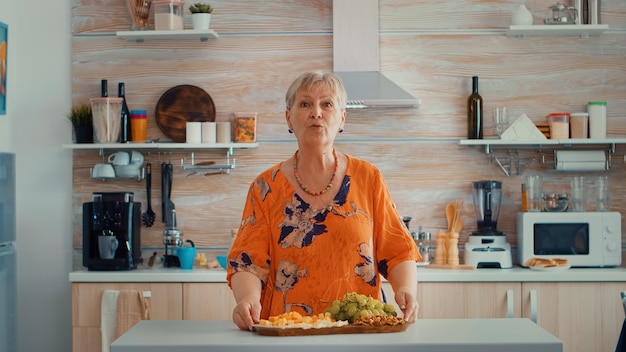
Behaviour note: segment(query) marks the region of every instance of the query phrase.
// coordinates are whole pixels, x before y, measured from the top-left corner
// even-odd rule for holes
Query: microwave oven
[[[621,216],[620,212],[519,212],[516,217],[517,225],[517,256],[521,266],[531,258],[541,258],[545,259],[562,258],[567,259],[571,267],[608,267],[621,265],[622,249]]]

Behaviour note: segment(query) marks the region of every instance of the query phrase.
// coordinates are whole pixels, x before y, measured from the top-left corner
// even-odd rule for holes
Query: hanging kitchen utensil
[[[168,171],[167,169],[168,175],[168,190],[167,203],[167,207],[168,211],[172,211],[175,212],[175,206],[172,200],[171,199],[171,195],[173,179],[173,165],[170,163],[168,163]],[[176,226],[175,224],[172,226]]]
[[[147,206],[147,210],[142,215],[142,219],[144,226],[149,227],[153,225],[155,218],[155,214],[151,207],[151,163],[146,163],[146,188]]]
[[[162,161],[161,166],[161,194],[162,198],[161,202],[162,206],[162,215],[163,223],[167,223],[167,220],[170,215],[170,213],[167,208],[168,202],[167,203],[169,193],[168,186],[169,182],[168,180],[167,163]]]

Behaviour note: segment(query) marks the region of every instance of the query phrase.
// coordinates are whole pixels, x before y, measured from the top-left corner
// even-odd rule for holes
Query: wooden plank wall
[[[543,121],[548,113],[558,111],[584,111],[588,100],[608,101],[608,134],[626,136],[626,1],[602,0],[602,19],[611,29],[601,36],[582,40],[576,36],[511,38],[504,35],[513,11],[524,2],[540,25],[554,3],[550,0],[472,0],[466,1],[380,0],[380,69],[390,78],[422,100],[419,110],[406,108],[350,110],[345,131],[336,142],[338,150],[375,162],[384,174],[401,214],[412,217],[411,230],[423,229],[434,233],[445,226],[444,206],[458,198],[464,203],[462,214],[465,226],[460,238],[461,245],[476,227],[471,195],[471,182],[486,179],[501,180],[504,188],[499,228],[515,246],[515,214],[520,208],[520,187],[524,176],[506,177],[481,148],[458,146],[458,139],[466,137],[466,101],[471,89],[471,75],[478,75],[486,112],[496,106],[507,106],[514,117],[525,114],[535,121]],[[315,69],[332,70],[332,1],[251,1],[210,0],[215,10],[210,25],[221,37],[205,42],[185,40],[149,41],[138,43],[117,38],[114,31],[129,30],[131,23],[124,0],[74,0],[72,10],[72,33],[73,101],[78,103],[100,95],[100,79],[108,79],[110,95],[117,91],[117,82],[124,81],[130,109],[147,109],[149,116],[148,138],[165,138],[154,121],[154,108],[160,96],[171,87],[182,84],[198,85],[209,93],[216,104],[218,121],[228,120],[234,111],[258,111],[259,149],[235,150],[236,168],[227,175],[191,175],[177,166],[172,195],[183,234],[205,250],[225,250],[231,242],[230,229],[237,227],[248,186],[257,173],[289,157],[297,147],[284,122],[284,94],[291,81],[302,72]],[[74,231],[75,267],[80,268],[82,203],[90,200],[93,191],[132,191],[145,206],[145,183],[134,180],[99,181],[89,178],[89,168],[104,158],[95,151],[74,151]],[[626,215],[626,183],[623,170],[625,147],[620,145],[612,156],[613,168],[608,174],[611,182],[611,208]],[[164,154],[143,152],[153,166],[153,207],[160,216],[160,161],[171,161],[175,166],[191,157],[190,150]],[[569,179],[576,174],[552,172],[551,167],[536,160],[525,173],[543,173],[545,190],[569,193]],[[142,247],[146,252],[161,251],[163,225],[159,215],[154,227],[141,229]],[[196,161],[225,159],[224,151],[196,151]],[[485,135],[494,135],[487,113]],[[522,153],[540,159],[542,154],[551,160],[551,153]],[[191,28],[191,19],[186,15],[185,26]]]

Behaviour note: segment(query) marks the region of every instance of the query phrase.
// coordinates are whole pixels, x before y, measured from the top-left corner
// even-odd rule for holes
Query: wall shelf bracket
[[[199,174],[207,175],[216,174],[229,174],[230,170],[235,169],[236,165],[236,160],[233,158],[231,158],[233,152],[232,148],[228,148],[226,152],[226,164],[218,164],[213,161],[200,162],[196,162],[195,157],[195,152],[191,152],[189,164],[185,164],[185,158],[181,159],[181,169],[188,171],[192,172],[186,176],[189,176]]]

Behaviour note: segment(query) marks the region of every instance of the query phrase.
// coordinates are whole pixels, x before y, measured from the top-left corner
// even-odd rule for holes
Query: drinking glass
[[[596,211],[609,211],[609,182],[607,176],[600,176],[596,178],[595,183],[596,207]]]
[[[495,131],[498,136],[501,136],[508,126],[509,122],[508,120],[507,109],[506,107],[496,107],[493,111],[492,117]]]
[[[530,175],[526,177],[526,191],[528,211],[531,212],[541,212],[543,205],[543,187],[543,181],[541,175]]]
[[[572,211],[577,212],[582,212],[586,211],[586,197],[587,199],[586,179],[583,177],[574,177],[571,181],[571,189],[572,207]]]

